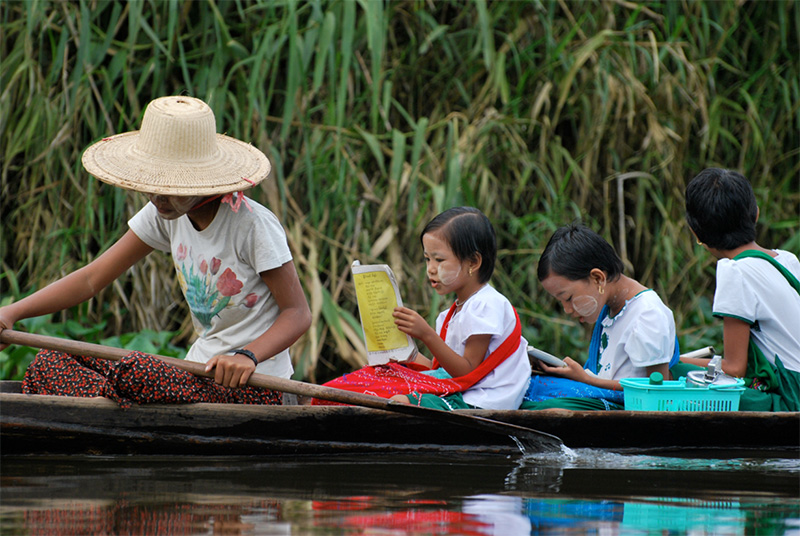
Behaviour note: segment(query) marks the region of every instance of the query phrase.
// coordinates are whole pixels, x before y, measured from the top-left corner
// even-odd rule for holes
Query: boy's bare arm
[[[274,323],[264,334],[254,341],[256,355],[262,354],[268,357],[277,354],[292,345],[309,328],[311,321],[310,309],[293,262],[289,261],[278,268],[261,273],[262,278],[269,288],[279,308],[280,312]]]
[[[737,377],[742,377],[746,374],[750,333],[750,326],[745,322],[736,318],[726,316],[723,320],[723,339],[724,347],[722,365],[723,371],[727,374]]]
[[[9,328],[18,320],[57,312],[79,304],[93,297],[139,260],[151,252],[152,248],[139,239],[130,229],[124,236],[92,262],[29,296],[0,309],[0,329]]]
[[[712,358],[699,358],[681,357],[680,362],[694,365],[702,367],[707,367],[711,359]]]

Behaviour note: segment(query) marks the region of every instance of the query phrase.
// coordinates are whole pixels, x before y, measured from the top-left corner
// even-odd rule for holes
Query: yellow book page
[[[364,329],[367,349],[368,352],[391,350],[406,347],[408,343],[406,335],[395,326],[392,314],[393,310],[397,305],[397,300],[393,286],[388,274],[382,270],[362,273],[353,274],[354,282],[362,324]]]

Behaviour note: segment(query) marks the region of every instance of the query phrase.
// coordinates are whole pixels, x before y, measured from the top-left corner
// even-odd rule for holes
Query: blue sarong
[[[564,398],[597,399],[620,405],[624,404],[624,396],[623,391],[599,388],[585,383],[565,378],[553,376],[533,375],[530,380],[528,388],[523,398],[524,402],[542,402],[557,398]],[[587,361],[583,368],[596,374],[599,367],[599,348],[602,331],[602,321],[608,314],[608,306],[604,305],[595,324],[591,338]],[[676,336],[674,352],[669,364],[670,368],[679,362],[680,350],[678,340]]]
[[[554,398],[563,398],[567,397],[582,398],[605,399],[614,403],[623,404],[624,400],[623,391],[618,391],[596,387],[585,383],[565,378],[550,376],[536,375],[531,378],[527,391],[524,396],[524,400],[530,402],[539,402]]]

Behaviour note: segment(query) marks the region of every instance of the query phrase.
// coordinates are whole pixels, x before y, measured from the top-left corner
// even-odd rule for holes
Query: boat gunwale
[[[0,391],[0,431],[3,455],[17,453],[22,449],[57,450],[58,445],[37,445],[31,438],[36,436],[51,444],[56,437],[79,446],[97,442],[97,450],[102,452],[104,437],[111,447],[125,437],[133,443],[125,447],[134,453],[142,443],[163,444],[167,450],[177,449],[182,440],[191,442],[197,447],[218,445],[209,451],[249,452],[264,449],[277,453],[349,450],[405,450],[415,448],[446,451],[463,447],[467,450],[508,454],[518,450],[510,438],[497,434],[484,434],[420,417],[355,406],[320,406],[298,405],[271,406],[205,403],[144,405],[123,409],[109,399],[9,393]],[[729,448],[800,450],[800,412],[706,412],[487,410],[457,410],[465,414],[481,416],[558,435],[570,448],[653,449]],[[757,434],[742,433],[747,430],[759,430]]]

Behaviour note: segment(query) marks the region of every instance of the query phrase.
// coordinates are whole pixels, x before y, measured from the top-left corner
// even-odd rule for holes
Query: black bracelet
[[[239,354],[244,355],[250,358],[254,363],[256,367],[260,364],[254,353],[246,349],[236,349],[231,352],[234,354]]]

